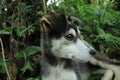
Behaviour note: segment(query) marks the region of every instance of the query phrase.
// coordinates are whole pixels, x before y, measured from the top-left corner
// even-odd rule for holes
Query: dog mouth
[[[92,60],[94,57],[90,55],[87,59],[80,59],[76,58],[73,56],[72,55],[72,60],[74,60],[76,62],[86,63]]]
[[[76,62],[85,63],[89,62],[89,60],[78,60],[78,59],[73,60]],[[91,61],[91,60],[90,60]]]

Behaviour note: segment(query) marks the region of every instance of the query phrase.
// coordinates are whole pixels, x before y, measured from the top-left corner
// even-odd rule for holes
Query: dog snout
[[[90,56],[91,55],[95,55],[96,54],[96,50],[92,49],[89,51]]]

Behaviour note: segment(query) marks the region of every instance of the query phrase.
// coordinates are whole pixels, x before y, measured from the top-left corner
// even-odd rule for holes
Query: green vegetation
[[[45,0],[0,0],[0,36],[1,40],[0,44],[0,80],[7,80],[10,75],[11,80],[22,80],[40,80],[39,75],[40,69],[39,71],[40,51],[40,37],[39,24],[40,26],[39,20],[41,16],[47,12],[47,13],[52,12],[61,12],[67,15],[72,15],[80,18],[84,25],[84,27],[78,26],[81,31],[82,35],[84,36],[83,38],[89,42],[91,44],[98,50],[101,52],[105,53],[111,57],[114,58],[119,59],[120,53],[120,1],[118,0],[64,0],[58,5],[60,6],[56,6],[56,3],[51,4],[47,7],[44,3]],[[90,78],[90,80],[98,80],[99,76],[95,77]],[[9,71],[9,75],[7,74],[7,70],[8,70]],[[5,63],[6,64],[8,69],[6,69]],[[1,46],[3,43],[3,47]]]

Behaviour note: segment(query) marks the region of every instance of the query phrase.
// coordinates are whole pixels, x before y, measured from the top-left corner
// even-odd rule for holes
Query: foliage
[[[110,55],[117,53],[120,49],[120,9],[119,11],[117,7],[117,12],[115,8],[116,6],[120,6],[116,4],[116,0],[61,0],[57,0],[61,2],[60,3],[59,6],[54,3],[47,6],[43,5],[43,4],[42,0],[0,0],[0,37],[2,38],[5,50],[6,56],[6,62],[8,66],[8,67],[13,66],[9,64],[16,63],[18,70],[22,73],[17,73],[17,78],[19,78],[22,80],[42,80],[37,76],[39,75],[34,75],[28,74],[27,71],[29,71],[34,74],[34,70],[36,74],[36,72],[33,65],[39,64],[40,59],[36,59],[36,55],[38,56],[37,52],[40,52],[39,41],[40,34],[39,29],[39,18],[44,14],[45,14],[43,6],[47,8],[47,12],[61,12],[66,14],[67,15],[72,15],[77,17],[81,19],[81,20],[84,24],[84,27],[78,26],[81,31],[82,35],[84,36],[83,38],[85,39],[91,44],[98,50],[107,54]],[[4,73],[6,73],[2,59],[1,55],[0,57],[0,75]],[[99,78],[101,76],[96,76],[98,77],[93,77],[89,79],[91,80],[95,80]],[[0,76],[1,79],[5,80],[7,78]],[[27,77],[23,74],[27,73]],[[18,61],[21,61],[20,65],[18,65],[20,62]]]
[[[34,54],[40,51],[40,47],[34,46],[30,46],[32,47],[28,47],[23,50],[19,51],[21,52],[16,53],[16,58],[26,58],[26,57]]]
[[[3,60],[0,59],[0,73],[6,73],[4,64]],[[7,65],[9,65],[9,60],[6,60]]]
[[[5,34],[11,34],[12,32],[12,28],[5,28],[4,30],[0,30],[0,35]]]
[[[26,80],[42,80],[38,77],[36,78],[29,78]]]
[[[104,75],[100,74],[93,74],[95,75],[91,75],[89,79],[90,80],[101,80],[101,77]]]

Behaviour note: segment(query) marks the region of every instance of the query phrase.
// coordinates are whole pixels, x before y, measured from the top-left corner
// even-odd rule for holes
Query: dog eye
[[[71,34],[69,34],[65,36],[66,39],[70,41],[72,41],[74,38],[75,37]]]

